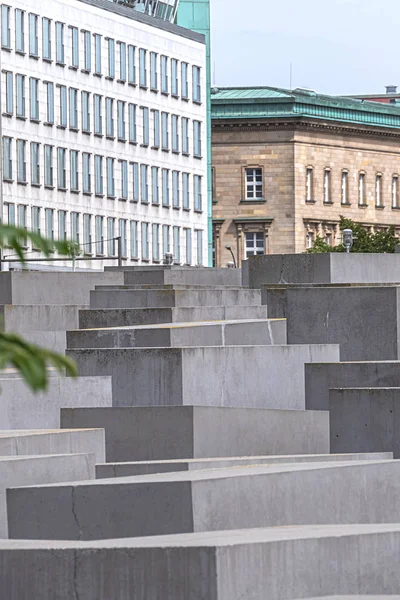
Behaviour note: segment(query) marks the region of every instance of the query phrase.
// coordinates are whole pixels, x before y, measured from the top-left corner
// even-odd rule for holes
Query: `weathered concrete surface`
[[[400,596],[396,595],[391,595],[382,594],[378,595],[350,595],[322,596],[305,599],[308,600],[385,600],[383,599],[392,600],[400,600]]]
[[[112,407],[112,389],[111,378],[102,376],[96,377],[79,377],[75,379],[64,377],[53,377],[49,378],[48,388],[46,392],[33,393],[22,379],[13,378],[3,379],[0,374],[0,429],[4,430],[11,429],[55,429],[60,427],[60,409],[71,407]]]
[[[400,571],[398,567],[398,558],[400,551],[400,526],[383,524],[368,525],[331,525],[272,528],[162,536],[143,538],[89,542],[55,541],[24,541],[4,540],[0,542],[0,596],[12,600],[64,600],[77,597],[81,600],[103,600],[133,598],[137,600],[266,600],[265,590],[268,590],[268,600],[285,600],[332,594],[400,594]]]
[[[81,376],[112,375],[113,406],[199,405],[256,408],[304,409],[304,364],[311,362],[339,361],[339,349],[337,345],[303,345],[294,346],[242,346],[175,348],[71,349],[66,353],[76,362]]]
[[[94,454],[96,462],[105,462],[105,439],[104,430],[100,429],[78,428],[73,428],[69,430],[65,428],[60,430],[26,430],[0,431],[0,456],[18,456],[60,454]]]
[[[340,343],[341,361],[358,360],[362,361],[381,360],[397,360],[399,356],[398,329],[398,288],[393,286],[377,287],[364,287],[304,288],[287,289],[287,336],[288,344],[314,343]]]
[[[36,345],[43,347],[47,349],[61,354],[65,354],[66,344],[66,330],[43,331],[39,330],[40,331],[26,331],[20,332],[20,335],[26,340]]]
[[[156,407],[88,409],[62,409],[61,414],[61,426],[68,429],[93,427],[105,429],[107,462],[163,460],[179,459],[291,454],[322,454],[329,453],[329,414],[324,411],[297,411],[173,406],[175,407]]]
[[[255,256],[250,258],[244,270],[245,274],[243,284],[253,288],[260,288],[262,284],[297,283],[372,283],[400,283],[400,256],[396,254],[366,254],[356,253],[348,255],[339,253],[325,254],[296,254]]]
[[[9,457],[0,457],[0,538],[8,538],[6,495],[6,489],[12,487],[32,485],[57,483],[69,481],[88,480],[95,478],[95,458],[93,454],[69,454],[65,455],[52,455]]]
[[[382,388],[350,389],[334,389],[329,391],[330,405],[330,428],[331,450],[335,452],[359,452],[392,451],[395,458],[400,458],[400,388]]]
[[[56,272],[14,271],[14,272],[0,272],[0,305],[77,305],[89,305],[89,292],[98,284],[122,284],[124,278],[122,272]]]
[[[103,309],[83,310],[79,311],[79,328],[83,329],[100,327],[98,328],[144,325],[148,324],[177,323],[199,321],[205,322],[209,321],[257,319],[263,319],[267,318],[267,306],[202,306],[200,307],[164,308],[156,309],[152,308],[142,309]],[[71,327],[68,329],[75,329],[78,327]]]
[[[183,284],[206,285],[232,285],[241,286],[241,269],[212,268],[184,268],[180,267],[146,268],[137,268],[133,267],[132,269],[124,269],[124,284],[146,284],[150,283],[157,284]]]
[[[87,540],[219,530],[253,527],[317,524],[386,523],[399,521],[400,461],[366,461],[290,464],[242,467],[156,474],[122,478],[14,488],[7,490],[7,502],[9,538],[30,539],[73,539]]]
[[[87,329],[67,332],[67,344],[69,349],[78,348],[114,348],[147,347],[217,346],[232,345],[281,345],[286,344],[286,321],[282,319],[270,320],[205,322],[140,326],[127,328]]]
[[[305,387],[306,409],[315,410],[329,410],[329,388],[338,388],[400,387],[400,362],[396,361],[383,361],[381,362],[373,362],[315,363],[305,365]]]
[[[6,305],[0,306],[0,331],[10,331],[18,333],[23,333],[29,331],[51,332],[58,331],[66,332],[66,330],[79,328],[79,310],[86,307],[86,305],[28,305]]]
[[[393,458],[393,453],[374,453],[340,454],[299,455],[275,456],[232,457],[204,459],[185,459],[170,461],[155,461],[119,462],[96,464],[96,478],[99,479],[115,477],[123,477],[158,473],[184,471],[215,468],[224,468],[249,465],[313,462],[331,462],[359,460],[388,460]]]

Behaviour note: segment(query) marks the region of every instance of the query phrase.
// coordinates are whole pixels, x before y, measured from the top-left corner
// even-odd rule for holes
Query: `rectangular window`
[[[142,108],[142,112],[143,134],[143,138],[142,145],[144,146],[148,146],[149,144],[149,109],[146,107],[140,107]]]
[[[115,162],[113,158],[107,158],[107,197],[112,199],[115,198],[115,189],[114,168],[114,162]]]
[[[12,181],[13,177],[12,153],[12,138],[8,137],[4,137],[3,140],[3,179],[6,181]]]
[[[110,138],[114,138],[114,114],[113,116],[114,108],[114,100],[110,98],[106,98],[106,136]]]
[[[23,229],[27,229],[27,206],[25,205],[19,205],[18,208],[18,227],[22,228]]]
[[[83,33],[84,47],[84,71],[90,72],[91,70],[91,33],[88,31],[84,31]]]
[[[170,252],[170,226],[168,225],[163,225],[163,256],[164,258],[166,254]]]
[[[59,126],[65,128],[67,127],[67,90],[66,86],[59,86],[60,96],[60,119]]]
[[[152,178],[152,204],[155,205],[159,205],[159,185],[158,181],[159,175],[159,168],[155,166],[152,166],[151,170]]]
[[[159,235],[160,225],[158,224],[153,224],[152,229],[152,258],[153,262],[159,262],[160,260],[160,256]]]
[[[32,231],[36,233],[40,234],[41,229],[40,228],[40,208],[33,205],[32,210]]]
[[[178,61],[175,59],[171,59],[171,95],[177,97],[178,97],[179,94],[178,89]]]
[[[13,72],[5,72],[4,77],[5,75],[5,92],[6,90],[5,103],[4,112],[8,115],[13,115],[13,102],[14,104],[13,95]]]
[[[27,182],[26,163],[26,141],[22,140],[17,140],[17,182],[25,184]]]
[[[201,122],[194,120],[193,123],[193,155],[196,157],[200,158],[201,156]]]
[[[104,227],[104,218],[101,216],[95,216],[95,233],[96,255],[99,256],[104,256],[104,239],[103,235]]]
[[[138,258],[138,238],[137,233],[138,225],[137,221],[131,221],[131,258]]]
[[[325,169],[324,174],[324,203],[327,204],[331,203],[331,187],[330,183],[331,179],[331,173],[330,169]]]
[[[75,69],[79,69],[79,31],[77,27],[71,27],[72,54],[71,67]]]
[[[39,80],[35,78],[30,78],[30,121],[39,121],[39,96],[38,98],[39,90]]]
[[[188,228],[186,230],[185,228],[185,233],[186,253],[186,261],[185,261],[187,265],[191,265],[192,263],[192,230]]]
[[[202,265],[203,263],[203,231],[201,230],[196,230],[196,236],[197,256],[197,265]]]
[[[92,246],[91,223],[91,219],[92,221],[91,215],[87,214],[83,214],[83,220],[84,238],[83,243],[84,249],[83,247],[84,254],[91,255],[92,253]]]
[[[173,258],[174,264],[179,264],[180,262],[180,228],[174,225],[173,230]]]
[[[32,142],[30,147],[31,159],[31,184],[36,186],[40,185],[40,144],[36,142]]]
[[[95,94],[93,102],[94,104],[94,135],[102,136],[103,132],[102,125],[102,96]]]
[[[161,116],[161,121],[162,143],[162,149],[165,150],[169,150],[169,142],[168,121],[168,113],[162,111]]]
[[[256,232],[254,233],[245,233],[245,258],[249,258],[250,256],[257,255],[265,255],[265,237],[263,232]]]
[[[83,178],[83,194],[91,194],[91,154],[84,152],[82,155]]]
[[[108,41],[108,77],[113,79],[114,77],[115,79],[115,40],[113,39],[108,38],[107,43]]]
[[[183,205],[183,209],[188,210],[190,209],[189,188],[189,173],[183,173],[182,176],[182,189]]]
[[[142,87],[146,88],[147,86],[147,72],[146,65],[147,51],[141,48],[139,50],[139,85]]]
[[[156,52],[151,52],[150,55],[150,89],[154,91],[158,91],[158,83],[157,62],[158,56]]]
[[[394,208],[398,208],[399,206],[399,186],[398,177],[396,174],[392,179],[392,207]]]
[[[16,96],[17,94],[16,103],[16,116],[19,118],[25,118],[26,115],[25,110],[25,75],[16,74]]]
[[[172,152],[179,153],[179,137],[178,120],[178,116],[176,115],[172,115],[171,117],[171,121],[172,143]]]
[[[136,130],[136,105],[130,103],[128,108],[129,110],[129,142],[133,144],[137,143]]]
[[[34,14],[29,14],[29,53],[31,57],[38,58],[38,16]]]
[[[187,155],[189,155],[189,119],[184,117],[181,118],[182,138],[182,154]]]
[[[25,31],[24,19],[25,15],[24,11],[16,8],[15,13],[15,51],[18,53],[25,53],[25,41],[24,37]]]
[[[349,203],[348,196],[348,172],[346,171],[342,171],[342,181],[341,183],[342,187],[341,191],[342,195],[341,200],[343,205],[347,205]]]
[[[42,46],[42,50],[43,60],[48,61],[52,61],[51,38],[51,20],[47,18],[43,17],[42,22],[42,33],[43,37]]]
[[[246,195],[246,200],[251,200],[262,199],[263,195],[262,168],[245,168],[246,183],[246,187],[245,191]]]
[[[174,208],[178,208],[180,207],[179,186],[179,172],[174,170],[173,172],[172,170],[172,188],[173,202],[173,206]]]
[[[162,170],[162,203],[164,207],[168,207],[170,206],[169,193],[169,170],[164,168]]]
[[[71,191],[75,192],[79,192],[79,167],[78,169],[79,152],[75,150],[70,150],[70,187]]]
[[[200,212],[202,211],[202,177],[198,175],[194,175],[193,177],[194,191],[194,210]]]
[[[131,85],[136,85],[136,76],[135,55],[135,46],[129,45],[128,46],[128,83]]]
[[[65,241],[67,238],[67,229],[66,222],[67,212],[64,210],[59,210],[58,213],[58,239],[61,241]]]
[[[365,173],[360,173],[359,176],[359,205],[361,206],[365,205]]]
[[[141,190],[141,202],[148,205],[148,166],[143,164],[141,164],[141,172],[140,176]]]
[[[181,66],[181,95],[182,99],[187,100],[189,96],[188,75],[188,63],[182,61]]]
[[[201,76],[201,72],[200,67],[196,66],[193,66],[192,72],[192,76],[193,80],[192,79],[193,87],[192,93],[193,97],[193,102],[200,103],[201,101],[201,82],[200,78]]]
[[[47,208],[46,210],[45,208],[45,234],[47,239],[50,240],[54,240],[54,210],[52,209]]]
[[[134,202],[138,202],[139,200],[139,167],[138,163],[134,162],[135,163],[131,163],[132,169],[133,192],[132,201]]]
[[[78,128],[78,90],[74,88],[69,88],[69,125],[70,129],[77,130]]]
[[[120,219],[119,222],[119,232],[120,242],[121,254],[122,258],[127,258],[127,221],[124,219]]]
[[[117,120],[118,136],[118,140],[123,142],[126,141],[125,130],[125,102],[121,101],[117,101]]]
[[[168,59],[165,55],[161,55],[161,92],[164,94],[168,94],[169,90],[168,79]]]
[[[153,148],[158,149],[160,145],[160,115],[159,110],[152,110],[153,116]]]
[[[383,206],[382,199],[382,175],[377,173],[376,178],[376,206],[379,207]]]
[[[66,190],[66,149],[59,147],[57,156],[58,178],[58,190]]]
[[[63,66],[65,63],[64,36],[64,24],[56,21],[56,63]]]
[[[311,202],[314,200],[313,195],[313,168],[309,167],[306,170],[306,200],[307,202]]]
[[[45,187],[53,187],[53,146],[45,145],[44,148],[44,183]]]
[[[121,167],[121,192],[120,199],[126,201],[128,197],[128,164],[126,160],[122,160],[120,161]]]
[[[54,84],[51,82],[47,82],[45,83],[47,90],[47,94],[46,117],[46,123],[49,124],[53,125],[54,123]]]
[[[1,47],[7,49],[11,49],[11,42],[10,19],[10,7],[3,5],[1,7]]]
[[[103,195],[103,157],[98,155],[95,155],[95,193],[98,197]]]
[[[126,81],[127,68],[126,61],[126,44],[122,42],[118,42],[119,48],[120,68],[119,77],[119,81],[125,83]]]
[[[142,260],[149,260],[149,224],[145,222],[142,222],[141,227],[142,249]]]
[[[95,64],[94,73],[97,75],[101,75],[102,71],[101,48],[101,42],[102,36],[98,34],[94,34],[94,40],[95,60]]]
[[[113,218],[108,218],[107,221],[107,232],[108,256],[114,256],[116,255],[115,232],[115,219]]]
[[[71,241],[75,242],[79,244],[80,234],[79,229],[79,213],[75,212],[71,212]]]

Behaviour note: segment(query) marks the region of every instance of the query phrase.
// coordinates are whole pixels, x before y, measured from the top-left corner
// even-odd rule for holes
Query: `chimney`
[[[386,94],[396,94],[397,92],[397,86],[389,85],[391,86],[386,86]]]

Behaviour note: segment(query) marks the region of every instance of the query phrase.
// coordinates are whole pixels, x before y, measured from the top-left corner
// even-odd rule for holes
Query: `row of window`
[[[69,120],[69,128],[74,131],[79,131],[79,112],[81,115],[81,128],[83,133],[91,135],[93,129],[93,135],[116,139],[121,142],[138,143],[137,129],[137,105],[94,94],[92,99],[90,93],[85,91],[80,92],[75,88],[68,88],[63,85],[57,85],[59,113],[57,121],[58,127],[66,128]],[[141,106],[141,135],[140,142],[143,147],[152,144],[152,148],[190,155],[189,134],[190,122],[188,118]],[[16,100],[15,104],[16,118],[27,119],[26,100],[26,76],[16,73],[15,78]],[[40,122],[39,96],[40,98],[39,79],[30,77],[29,82],[29,120],[36,122]],[[55,91],[53,82],[44,82],[46,97],[46,106],[45,125],[55,125]],[[3,114],[11,117],[14,112],[14,77],[12,72],[4,71],[6,93]],[[201,122],[193,119],[193,157],[201,158],[202,147],[201,142]],[[152,134],[150,137],[150,114],[152,125]],[[93,108],[93,125],[92,122],[92,106]],[[81,106],[79,111],[79,97]]]
[[[179,209],[190,210],[192,192],[194,211],[202,212],[202,176],[154,166],[110,158],[79,151],[48,145],[43,145],[43,185],[48,188],[55,188],[54,161],[57,165],[57,188],[61,191],[68,191],[67,174],[69,170],[69,190],[74,193],[93,194],[104,197],[105,192],[108,198],[134,202],[140,201],[146,205],[151,201],[153,205],[160,205],[160,198],[164,207],[170,207],[172,198],[172,208]],[[28,142],[18,139],[16,143],[16,182],[23,185],[28,184],[27,161],[27,152]],[[36,142],[30,142],[30,183],[34,186],[42,185],[41,166],[41,145]],[[3,181],[14,182],[13,145],[13,138],[3,137]],[[94,191],[92,187],[93,162],[94,164]],[[106,170],[106,186],[103,180],[104,166]],[[80,186],[80,174],[82,178],[82,186]],[[160,171],[161,173],[161,192],[160,189]],[[116,178],[119,186],[116,190]],[[69,165],[66,164],[69,154]]]
[[[137,260],[160,262],[165,254],[172,252],[175,263],[192,264],[193,232],[191,228],[182,228],[178,226],[163,225],[156,223],[140,222],[135,220],[117,219],[112,217],[96,216],[72,212],[68,215],[67,211],[63,210],[56,211],[50,208],[44,210],[34,205],[31,209],[31,228],[33,232],[42,233],[42,212],[44,212],[44,232],[47,239],[52,240],[56,239],[63,240],[69,239],[81,245],[83,254],[90,256],[106,256],[113,257],[117,255],[117,235],[120,239],[122,257]],[[7,206],[8,216],[8,223],[27,229],[28,206],[24,205],[16,205],[10,202]],[[196,264],[202,265],[203,261],[203,230],[194,230],[196,250]],[[83,239],[81,242],[81,226],[83,226]],[[184,251],[184,256],[180,256],[182,247]],[[67,233],[69,220],[69,235]],[[56,224],[59,229],[55,231]],[[105,226],[107,227],[105,239]],[[150,256],[150,246],[152,250]]]
[[[332,191],[332,169],[326,168],[324,172],[323,200],[324,204],[332,204],[333,200]],[[362,171],[358,173],[358,206],[367,206],[367,174]],[[383,183],[384,181],[382,173],[377,173],[375,176],[374,189],[375,187],[375,206],[379,208],[384,208],[384,188]],[[391,178],[391,204],[392,208],[400,208],[400,183],[398,174],[393,174]],[[349,184],[349,170],[341,170],[341,205],[350,205]],[[306,169],[306,202],[315,202],[314,193],[314,170],[311,166]]]
[[[38,15],[15,9],[15,52],[22,54],[26,54],[25,26],[28,19],[29,35],[29,55],[35,59],[39,59],[39,45],[41,45],[41,53],[43,61],[52,62],[54,56],[56,64],[62,67],[66,65],[68,56],[69,68],[76,69],[99,76],[106,75],[107,78],[116,79],[123,84],[136,85],[136,61],[137,47],[111,38],[104,38],[105,46],[103,49],[103,36],[71,26],[66,27],[63,22],[54,22],[45,16],[40,20]],[[174,97],[189,100],[189,64],[175,59],[139,48],[139,86],[146,89],[150,87],[152,91],[170,94]],[[11,19],[12,11],[9,6],[1,5],[1,44],[3,49],[12,51],[11,28]],[[201,102],[201,68],[193,64],[192,69],[192,99],[196,104]],[[55,35],[55,50],[53,50],[53,35]]]

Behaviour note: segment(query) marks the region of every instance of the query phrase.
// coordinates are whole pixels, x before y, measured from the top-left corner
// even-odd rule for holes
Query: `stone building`
[[[400,234],[400,108],[362,100],[318,95],[314,91],[302,89],[291,90],[264,87],[260,88],[225,88],[212,90],[213,237],[214,264],[223,265],[234,256],[238,264],[250,254],[304,252],[319,235],[332,245],[340,242],[339,221],[341,214],[375,231],[393,225]]]

